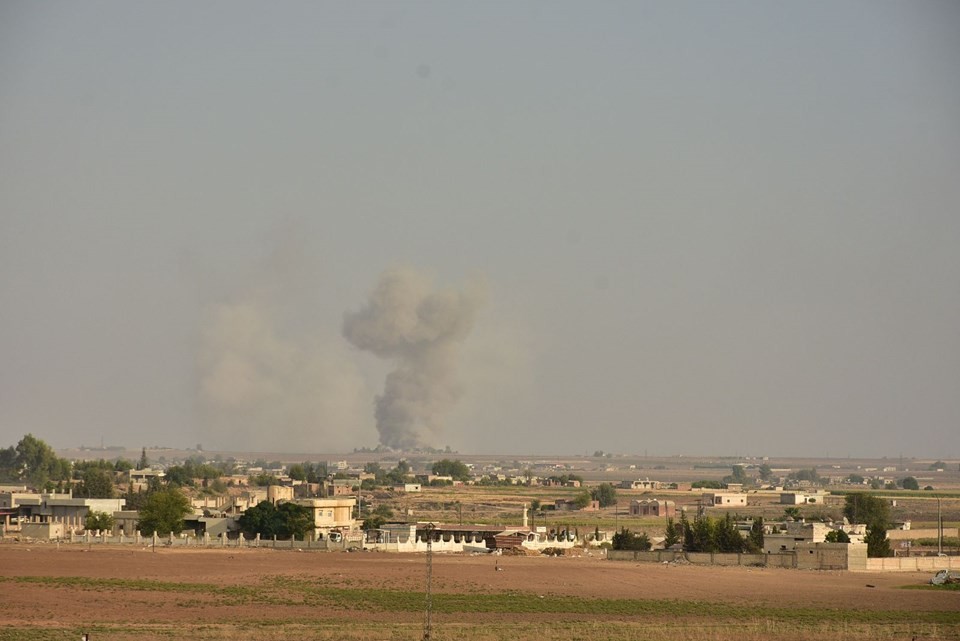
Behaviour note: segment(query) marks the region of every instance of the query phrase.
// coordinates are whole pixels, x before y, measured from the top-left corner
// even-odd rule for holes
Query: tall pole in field
[[[431,589],[432,577],[432,538],[435,526],[431,523],[425,527],[427,539],[426,562],[426,588],[425,619],[423,641],[431,641],[432,627],[431,617],[432,609]]]
[[[941,497],[937,495],[938,511],[938,556],[943,554],[942,548],[943,534],[942,516],[941,507]]]

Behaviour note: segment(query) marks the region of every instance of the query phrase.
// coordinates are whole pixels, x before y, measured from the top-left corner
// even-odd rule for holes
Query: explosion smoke
[[[451,289],[435,290],[427,277],[410,268],[395,268],[384,273],[364,308],[344,314],[343,335],[350,343],[381,358],[394,360],[396,368],[387,375],[383,394],[376,397],[376,421],[382,445],[407,450],[426,444],[442,432],[443,420],[462,393],[456,375],[459,347],[471,331],[477,311],[485,298],[483,283],[472,280],[460,290]]]

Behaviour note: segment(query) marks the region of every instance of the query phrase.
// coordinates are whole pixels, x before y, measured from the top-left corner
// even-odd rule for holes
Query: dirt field
[[[839,628],[846,638],[960,638],[960,593],[902,588],[927,582],[927,574],[861,574],[753,568],[728,568],[612,562],[589,556],[574,558],[438,555],[433,555],[433,638],[507,639],[550,638],[562,631],[566,638],[673,639],[835,638]],[[167,549],[0,544],[0,592],[4,608],[2,639],[78,639],[80,632],[89,631],[92,641],[164,638],[223,639],[419,639],[423,637],[426,565],[424,555],[243,550],[188,551]]]

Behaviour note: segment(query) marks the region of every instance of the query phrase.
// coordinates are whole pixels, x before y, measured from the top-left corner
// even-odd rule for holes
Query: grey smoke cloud
[[[444,421],[463,392],[457,376],[461,345],[471,332],[476,316],[486,297],[484,283],[478,279],[469,281],[460,288],[436,289],[429,277],[413,269],[403,267],[386,271],[362,309],[344,314],[343,335],[354,346],[395,363],[396,367],[386,377],[383,393],[375,398],[375,414],[380,443],[403,450],[429,444],[443,431]]]
[[[198,396],[203,442],[224,449],[248,449],[260,451],[297,451],[306,452],[339,451],[354,445],[370,427],[367,400],[370,392],[342,343],[319,332],[300,333],[285,331],[277,319],[277,307],[252,294],[237,301],[212,304],[204,317],[198,356],[199,391]]]

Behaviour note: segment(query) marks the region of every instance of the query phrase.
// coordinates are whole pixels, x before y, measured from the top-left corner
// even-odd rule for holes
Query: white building
[[[702,499],[705,506],[710,507],[732,508],[743,507],[747,507],[747,496],[745,493],[725,492],[717,492],[715,493],[703,493]]]

